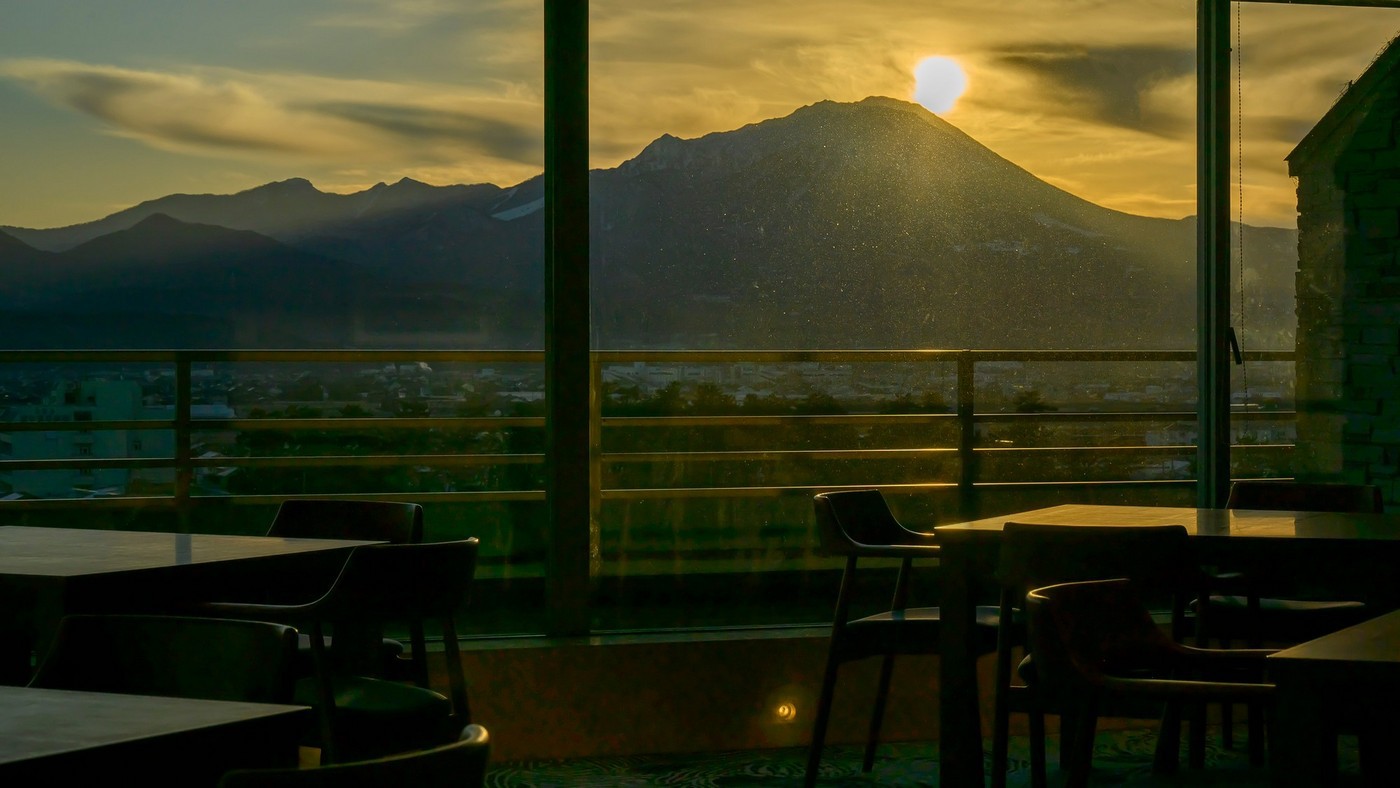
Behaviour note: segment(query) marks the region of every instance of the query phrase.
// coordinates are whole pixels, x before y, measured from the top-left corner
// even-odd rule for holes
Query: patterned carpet
[[[567,761],[501,763],[493,767],[486,783],[493,788],[575,786],[606,788],[631,788],[635,786],[799,786],[805,767],[806,749],[795,749],[661,756],[603,757]],[[1244,732],[1241,728],[1234,751],[1220,748],[1218,735],[1212,735],[1208,745],[1206,770],[1185,769],[1172,777],[1153,775],[1151,765],[1155,734],[1150,729],[1103,732],[1096,739],[1092,786],[1136,787],[1199,786],[1228,788],[1263,788],[1268,785],[1267,770],[1250,768],[1243,748]],[[824,757],[819,785],[825,788],[849,786],[936,786],[938,751],[935,743],[900,743],[881,746],[873,773],[860,773],[861,747],[829,746]],[[1026,739],[1013,739],[1008,788],[1027,788],[1030,783]],[[1059,785],[1057,739],[1047,741],[1051,786]],[[1340,757],[1344,773],[1356,774],[1356,753],[1344,740]]]

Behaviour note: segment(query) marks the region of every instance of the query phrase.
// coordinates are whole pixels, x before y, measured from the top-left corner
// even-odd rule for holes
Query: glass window
[[[1193,491],[1195,398],[1195,5],[1177,0],[1128,4],[904,2],[878,4],[769,1],[591,5],[592,252],[602,420],[596,624],[602,628],[827,620],[833,574],[816,553],[811,493],[836,486],[879,486],[913,528],[1068,500],[1190,503]]]
[[[1237,2],[1232,8],[1231,80],[1233,169],[1232,322],[1243,350],[1266,354],[1232,368],[1232,474],[1237,478],[1292,476],[1312,481],[1373,482],[1391,488],[1383,399],[1389,399],[1388,366],[1395,358],[1394,319],[1378,315],[1393,299],[1385,283],[1390,262],[1378,263],[1394,234],[1367,223],[1372,217],[1393,216],[1400,203],[1387,203],[1381,182],[1393,172],[1384,155],[1396,148],[1392,130],[1395,49],[1390,43],[1400,25],[1396,9],[1293,6]],[[1296,349],[1296,363],[1270,360],[1269,353]]]
[[[0,146],[0,399],[2,517],[62,523],[261,534],[283,497],[354,495],[423,502],[428,539],[482,537],[482,585],[472,630],[539,631],[545,531],[541,474],[543,437],[543,28],[541,3],[395,2],[384,0],[78,2],[31,3],[0,1]],[[99,514],[32,501],[110,497]],[[91,467],[40,468],[36,462],[91,457]],[[103,467],[101,460],[140,456],[142,463]],[[47,351],[36,364],[13,351]]]

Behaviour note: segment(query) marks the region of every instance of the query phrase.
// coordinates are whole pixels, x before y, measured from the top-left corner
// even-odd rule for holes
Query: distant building
[[[1290,174],[1298,178],[1299,264],[1297,275],[1297,381],[1298,431],[1293,473],[1301,479],[1381,484],[1388,502],[1397,502],[1397,462],[1400,458],[1400,260],[1400,78],[1400,44],[1393,40],[1287,157]]]
[[[133,381],[88,380],[77,383],[62,382],[39,404],[11,406],[0,417],[0,455],[16,460],[92,460],[94,465],[50,470],[0,470],[0,494],[34,498],[64,498],[124,495],[152,489],[172,490],[175,471],[169,468],[143,469],[101,467],[102,458],[172,458],[175,440],[172,430],[102,429],[100,422],[169,419],[173,417],[173,407],[144,405],[140,383]],[[94,422],[92,430],[6,430],[7,424],[40,422]]]

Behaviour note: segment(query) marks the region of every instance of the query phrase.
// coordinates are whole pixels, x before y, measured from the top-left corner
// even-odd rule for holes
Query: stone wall
[[[1292,160],[1292,171],[1299,179],[1299,270],[1297,274],[1298,356],[1298,447],[1295,454],[1295,475],[1301,480],[1379,484],[1389,505],[1400,503],[1400,175],[1400,141],[1397,137],[1397,117],[1400,113],[1400,76],[1387,80],[1302,161]]]

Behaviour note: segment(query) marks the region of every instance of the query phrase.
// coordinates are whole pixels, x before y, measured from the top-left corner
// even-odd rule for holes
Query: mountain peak
[[[307,178],[295,177],[279,181],[275,181],[243,191],[242,194],[255,193],[274,194],[292,196],[323,194]]]
[[[666,133],[656,139],[634,158],[617,168],[624,172],[683,170],[709,174],[744,170],[770,155],[798,153],[813,158],[924,157],[937,148],[941,160],[962,165],[971,160],[1006,163],[998,156],[949,123],[919,105],[885,96],[873,96],[854,102],[821,101],[797,109],[786,116],[753,123],[731,131],[714,132],[688,141]]]

